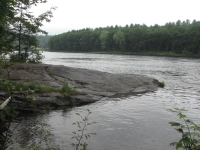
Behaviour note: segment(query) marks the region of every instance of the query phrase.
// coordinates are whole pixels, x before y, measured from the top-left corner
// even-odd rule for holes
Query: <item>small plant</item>
[[[88,112],[86,116],[84,117],[82,116],[78,113],[75,114],[79,116],[80,116],[82,120],[80,121],[76,121],[78,122],[73,123],[73,125],[77,125],[78,129],[78,131],[76,132],[71,132],[75,135],[71,138],[76,140],[76,143],[72,143],[72,146],[75,147],[76,150],[79,150],[79,146],[80,148],[80,150],[85,150],[86,150],[88,145],[85,141],[84,143],[84,139],[86,139],[90,138],[91,135],[96,135],[96,133],[85,133],[86,129],[87,131],[86,127],[90,125],[97,123],[95,122],[90,122],[90,123],[88,122],[89,118],[89,115],[92,113],[88,108],[87,111]]]
[[[182,121],[181,123],[179,122],[170,122],[168,123],[172,126],[175,126],[177,131],[182,135],[181,139],[177,142],[173,142],[169,144],[172,146],[176,146],[176,149],[182,148],[184,150],[200,150],[200,125],[196,124],[190,120],[188,119],[187,119],[186,115],[185,115],[182,113],[188,110],[175,108],[174,109],[170,109],[171,112],[175,112]]]
[[[161,82],[160,85],[163,89],[165,87],[165,83],[163,82]]]
[[[65,83],[61,89],[60,88],[60,93],[61,93],[66,96],[70,94],[73,95],[77,94],[77,91],[73,89],[72,89],[66,84]]]

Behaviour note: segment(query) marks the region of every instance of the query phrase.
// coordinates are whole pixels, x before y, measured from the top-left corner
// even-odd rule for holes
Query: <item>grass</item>
[[[77,91],[73,89],[71,89],[66,83],[60,90],[59,88],[59,92],[66,96],[69,94],[72,95],[76,95],[77,93]]]
[[[73,89],[72,89],[66,84],[64,84],[62,88],[56,88],[44,86],[37,85],[36,83],[25,84],[20,82],[20,83],[13,82],[12,85],[14,89],[12,90],[17,91],[23,91],[32,90],[36,92],[34,93],[44,93],[57,92],[63,94],[64,96],[73,95],[77,94],[77,91]],[[3,81],[0,81],[0,90],[6,91],[7,90],[6,88],[6,84],[5,86]]]

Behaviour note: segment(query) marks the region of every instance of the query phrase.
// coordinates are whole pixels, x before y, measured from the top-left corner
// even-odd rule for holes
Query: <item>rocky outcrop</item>
[[[130,74],[114,74],[84,69],[74,68],[63,66],[58,66],[42,64],[10,64],[8,68],[9,68],[10,78],[13,82],[18,82],[29,83],[33,82],[40,85],[49,87],[60,88],[66,83],[72,88],[77,90],[79,94],[70,96],[65,96],[60,93],[34,93],[35,99],[34,105],[38,108],[42,106],[48,105],[56,107],[65,106],[71,107],[72,106],[82,105],[95,102],[104,98],[114,98],[125,97],[131,95],[136,95],[139,93],[153,92],[160,86],[160,82],[152,78],[146,76]],[[30,108],[30,103],[26,102],[26,97],[22,95],[16,96],[14,102],[20,106],[20,108]],[[7,71],[1,68],[0,78],[6,78]],[[1,92],[0,97],[4,97],[6,93]]]

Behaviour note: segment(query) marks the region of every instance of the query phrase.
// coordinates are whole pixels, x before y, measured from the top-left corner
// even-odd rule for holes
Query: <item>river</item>
[[[118,73],[133,74],[146,75],[165,82],[165,88],[160,88],[155,92],[138,95],[120,99],[106,99],[92,104],[74,108],[50,111],[49,113],[35,116],[31,115],[23,116],[23,120],[19,125],[15,131],[15,135],[13,138],[15,142],[13,145],[19,145],[24,146],[31,145],[35,140],[36,127],[38,122],[48,128],[52,130],[53,138],[54,143],[60,144],[61,149],[73,149],[70,144],[73,142],[71,138],[73,136],[72,132],[77,130],[77,126],[71,124],[81,119],[74,113],[78,112],[84,116],[86,112],[86,109],[90,109],[92,113],[89,117],[89,120],[97,122],[97,123],[87,127],[89,132],[95,132],[98,134],[93,136],[86,141],[89,145],[87,150],[171,150],[175,150],[175,147],[169,146],[170,142],[178,141],[180,137],[179,133],[167,123],[171,121],[179,121],[177,115],[169,111],[168,109],[179,107],[187,109],[186,115],[195,122],[200,123],[200,59],[163,57],[143,56],[121,55],[89,54],[87,53],[70,53],[44,52],[45,57],[43,63],[47,64],[62,65],[79,68],[84,68],[117,74]]]

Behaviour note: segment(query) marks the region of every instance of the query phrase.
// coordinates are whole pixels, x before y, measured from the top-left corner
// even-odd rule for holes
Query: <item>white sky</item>
[[[31,10],[37,15],[42,13],[49,9],[52,6],[58,6],[57,10],[53,12],[54,16],[49,23],[44,23],[43,29],[51,35],[63,33],[75,29],[80,29],[90,27],[88,28],[104,27],[113,25],[124,26],[127,24],[135,23],[140,24],[145,24],[149,26],[156,24],[163,25],[168,22],[176,22],[178,19],[182,21],[188,19],[192,22],[195,18],[198,21],[200,17],[200,0],[48,0],[47,4],[37,4],[39,5]]]

